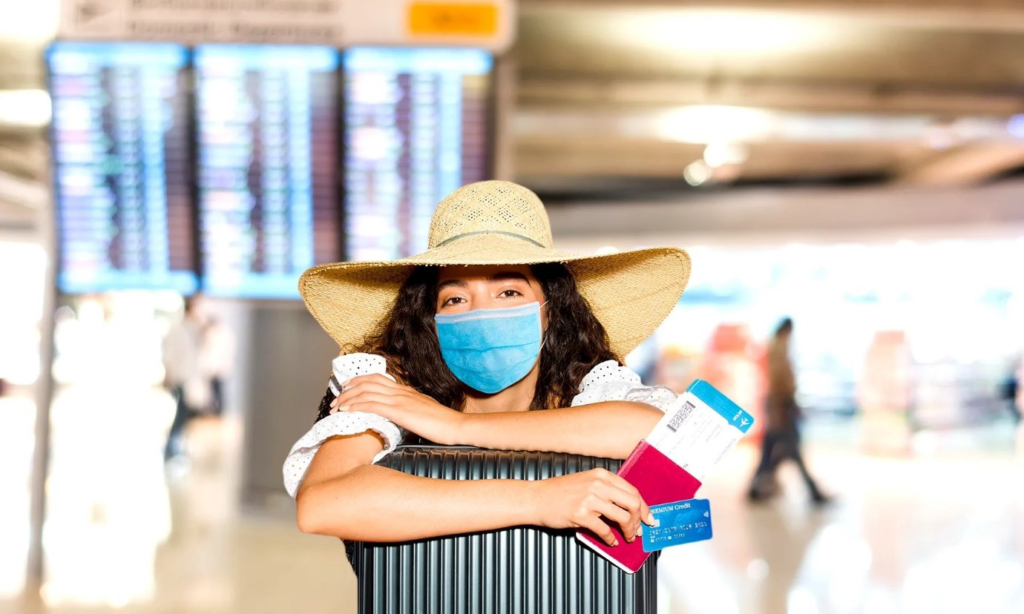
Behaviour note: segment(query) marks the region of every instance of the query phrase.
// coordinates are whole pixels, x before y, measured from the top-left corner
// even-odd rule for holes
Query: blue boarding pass
[[[743,436],[753,425],[753,417],[704,380],[696,380],[673,404],[646,438],[647,442],[701,482],[705,481],[719,461]]]
[[[677,502],[654,506],[650,508],[655,520],[655,526],[642,526],[642,544],[644,552],[655,552],[668,547],[712,539],[712,527],[709,501],[705,499],[691,499]]]

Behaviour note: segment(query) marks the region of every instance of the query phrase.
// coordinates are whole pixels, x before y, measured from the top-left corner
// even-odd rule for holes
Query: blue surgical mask
[[[443,358],[455,377],[471,388],[487,394],[497,393],[516,383],[528,374],[536,362],[541,348],[542,330],[539,303],[535,302],[511,308],[482,309],[456,314],[439,314],[435,316],[437,332]]]

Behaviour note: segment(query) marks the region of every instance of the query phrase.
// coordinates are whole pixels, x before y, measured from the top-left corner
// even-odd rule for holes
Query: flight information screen
[[[80,293],[128,289],[171,289],[188,295],[197,289],[190,175],[188,108],[188,49],[172,44],[57,42],[47,52],[53,110],[52,129],[55,191],[60,257],[58,284],[63,292]]]
[[[198,181],[201,251],[203,258],[203,291],[211,295],[253,298],[298,298],[297,279],[311,265],[340,260],[339,209],[337,195],[337,83],[338,53],[333,48],[305,46],[244,46],[210,45],[195,48]]]
[[[411,255],[426,249],[430,220],[438,201],[464,184],[486,179],[489,173],[489,138],[490,88],[493,59],[487,52],[473,49],[406,49],[358,48],[345,51],[343,62],[345,99],[345,237],[348,257],[353,260],[387,260]]]

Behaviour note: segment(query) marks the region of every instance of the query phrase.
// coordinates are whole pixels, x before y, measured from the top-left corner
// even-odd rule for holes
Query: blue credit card
[[[643,525],[642,530],[643,551],[654,552],[667,547],[712,539],[712,529],[709,500],[705,499],[692,499],[650,507],[655,520],[655,527]]]

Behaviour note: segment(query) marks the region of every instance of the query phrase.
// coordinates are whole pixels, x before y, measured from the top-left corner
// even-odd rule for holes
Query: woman
[[[491,181],[466,185],[442,201],[432,219],[428,252],[392,263],[339,263],[315,267],[304,274],[299,286],[309,311],[343,348],[317,423],[294,447],[284,467],[286,488],[297,498],[297,518],[301,531],[361,541],[401,541],[525,525],[588,529],[612,545],[616,543],[607,523],[618,523],[630,542],[651,514],[634,487],[609,471],[595,470],[533,482],[514,480],[449,481],[410,476],[372,463],[395,448],[406,430],[437,444],[573,453],[622,459],[649,433],[676,395],[664,388],[643,388],[637,376],[619,364],[619,359],[650,335],[677,302],[689,276],[689,258],[681,249],[657,248],[597,257],[580,256],[554,251],[544,206],[531,191],[509,182]]]

